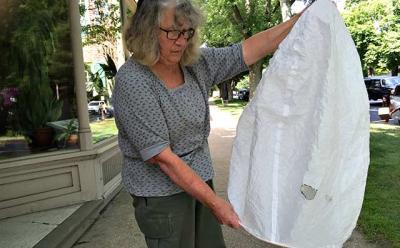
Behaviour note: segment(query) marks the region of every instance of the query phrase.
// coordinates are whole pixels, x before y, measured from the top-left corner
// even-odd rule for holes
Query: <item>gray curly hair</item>
[[[124,33],[126,46],[131,53],[133,58],[141,64],[149,66],[153,65],[159,60],[159,47],[158,36],[160,24],[164,10],[168,8],[175,8],[175,20],[177,27],[179,25],[178,21],[184,20],[190,23],[191,27],[196,30],[194,36],[189,40],[180,62],[183,65],[190,65],[197,61],[199,54],[199,49],[200,43],[198,30],[204,19],[200,9],[189,0],[139,0],[136,12],[130,21]]]

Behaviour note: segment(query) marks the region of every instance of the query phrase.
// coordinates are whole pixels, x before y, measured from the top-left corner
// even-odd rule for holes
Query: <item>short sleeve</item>
[[[242,50],[242,44],[238,43],[228,47],[218,48],[202,48],[202,61],[205,65],[206,72],[210,77],[210,82],[208,82],[209,86],[220,83],[228,79],[233,77],[242,72],[248,70],[248,68],[244,61]]]
[[[116,77],[116,84],[113,95],[113,102],[115,113],[115,120],[119,131],[120,139],[133,146],[134,150],[138,152],[143,160],[143,162],[158,154],[169,145],[169,134],[165,119],[156,94],[150,84],[148,79],[146,83],[145,75],[141,77],[137,73],[129,72],[125,71],[119,71]]]

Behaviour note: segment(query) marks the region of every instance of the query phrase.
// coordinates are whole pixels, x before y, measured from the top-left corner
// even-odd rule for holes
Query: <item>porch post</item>
[[[80,150],[89,150],[93,149],[92,135],[90,130],[88,109],[87,105],[86,86],[86,79],[84,69],[83,51],[82,49],[81,32],[80,17],[78,1],[76,0],[69,0],[69,18],[71,34],[71,40],[73,60],[74,70],[74,79],[76,95],[76,99],[78,114],[79,126],[79,130]]]

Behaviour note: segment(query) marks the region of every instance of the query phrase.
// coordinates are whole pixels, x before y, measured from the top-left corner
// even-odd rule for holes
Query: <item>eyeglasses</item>
[[[190,29],[181,31],[177,30],[166,30],[160,27],[160,31],[161,30],[165,32],[166,32],[167,36],[168,39],[173,40],[177,40],[179,39],[181,35],[187,40],[191,39],[194,36],[195,30],[191,28]]]

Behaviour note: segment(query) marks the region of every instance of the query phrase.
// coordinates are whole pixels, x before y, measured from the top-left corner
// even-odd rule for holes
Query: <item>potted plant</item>
[[[73,146],[77,144],[78,142],[78,128],[76,123],[74,119],[72,119],[68,122],[67,126],[54,138],[59,142],[62,142],[62,147],[71,146]]]
[[[19,132],[30,139],[33,146],[40,147],[48,147],[52,145],[54,133],[53,129],[46,124],[49,122],[56,121],[61,115],[63,102],[54,98],[52,90],[47,82],[38,83],[27,85],[21,87],[19,97],[18,95],[16,104],[17,108],[17,120]]]

